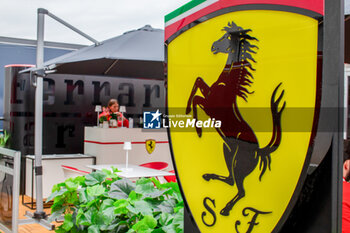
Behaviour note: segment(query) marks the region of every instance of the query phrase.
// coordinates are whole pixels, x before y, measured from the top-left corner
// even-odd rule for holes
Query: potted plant
[[[118,123],[116,122],[118,122],[117,115],[118,114],[112,113],[111,116],[110,122],[110,126],[114,128],[118,127]]]
[[[115,169],[113,172],[106,170],[93,172],[87,175],[68,179],[62,183],[54,185],[52,193],[47,201],[54,200],[51,210],[51,215],[49,220],[54,220],[63,214],[65,222],[56,229],[57,233],[69,232],[74,233],[84,232],[87,233],[109,232],[146,233],[178,233],[183,232],[183,200],[177,183],[167,183],[161,184],[156,178],[143,178],[138,180],[134,183],[127,179],[122,179],[115,173],[119,170]]]
[[[117,114],[113,113],[111,113],[111,119],[113,119],[117,120]]]
[[[99,120],[100,124],[104,124],[103,125],[107,124],[108,125],[108,119],[106,115],[104,115],[100,117]],[[107,123],[105,123],[106,121]]]

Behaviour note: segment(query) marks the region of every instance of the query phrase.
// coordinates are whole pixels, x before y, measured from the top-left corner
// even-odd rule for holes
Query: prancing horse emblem
[[[247,122],[243,118],[237,104],[237,98],[240,97],[247,101],[248,94],[253,94],[246,89],[252,84],[253,75],[248,71],[255,71],[250,62],[255,62],[252,56],[259,47],[250,43],[258,40],[248,34],[253,30],[243,28],[238,26],[233,22],[222,28],[226,33],[218,40],[213,43],[211,50],[214,54],[221,53],[227,53],[228,57],[225,67],[216,81],[209,87],[202,78],[198,77],[195,82],[187,104],[186,113],[187,114],[193,111],[193,118],[197,120],[197,105],[211,118],[222,121],[221,127],[216,129],[223,140],[223,152],[229,175],[225,176],[216,174],[204,174],[203,177],[206,181],[217,180],[224,182],[232,186],[236,184],[238,192],[226,205],[220,212],[221,215],[228,216],[236,203],[245,196],[244,180],[256,167],[260,161],[259,167],[261,171],[259,178],[260,182],[268,166],[271,171],[270,165],[271,161],[270,155],[278,148],[281,141],[282,132],[281,127],[281,116],[286,104],[285,101],[279,111],[278,108],[284,94],[284,89],[276,100],[276,94],[282,83],[279,84],[274,90],[271,97],[270,107],[273,119],[273,127],[271,140],[265,147],[260,148],[257,138],[254,132]],[[196,128],[198,136],[202,137],[202,128]],[[203,96],[195,95],[199,88]]]
[[[156,142],[154,139],[150,139],[146,140],[146,144],[145,142],[147,152],[150,154],[155,150]]]

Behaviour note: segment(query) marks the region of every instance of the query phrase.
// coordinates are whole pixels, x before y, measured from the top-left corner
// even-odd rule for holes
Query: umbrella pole
[[[43,210],[42,184],[42,139],[43,105],[43,77],[37,76],[36,82],[35,101],[35,142],[34,146],[35,154],[35,165],[36,197],[36,211],[34,215],[38,215],[38,217],[43,218],[45,217],[45,213]],[[44,14],[38,11],[38,20],[37,37],[37,41],[36,68],[39,69],[43,67],[44,43]]]
[[[43,66],[44,60],[44,25],[45,15],[47,15],[74,31],[83,36],[94,43],[99,46],[100,42],[99,42],[56,16],[52,14],[47,10],[40,7],[37,12],[38,13],[37,24],[37,41],[36,74],[36,80],[35,87],[36,85],[35,98],[35,140],[34,144],[35,160],[35,171],[36,193],[36,210],[34,214],[27,211],[26,216],[32,219],[28,221],[24,224],[38,223],[43,226],[50,230],[54,229],[54,225],[50,224],[46,219],[46,214],[43,210],[43,203],[42,180],[42,174],[43,170],[42,165],[42,138],[43,130],[42,132],[43,124],[43,79],[45,75],[45,71]]]
[[[27,211],[26,216],[31,219],[29,221],[25,221],[25,224],[37,223],[45,227],[50,230],[54,230],[54,225],[51,224],[46,220],[47,216],[43,209],[42,175],[42,134],[43,112],[43,81],[44,73],[42,69],[43,68],[44,46],[44,23],[45,9],[38,9],[37,34],[37,45],[36,68],[41,71],[37,72],[36,76],[36,80],[35,87],[36,85],[35,96],[35,140],[34,144],[35,160],[35,171],[36,193],[36,210],[33,214]]]

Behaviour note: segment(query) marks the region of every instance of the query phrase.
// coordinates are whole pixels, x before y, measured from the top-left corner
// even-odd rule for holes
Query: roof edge
[[[7,37],[0,36],[0,44],[10,44],[19,45],[36,46],[37,42],[36,40],[28,39],[17,38]],[[65,43],[59,42],[50,42],[46,41],[45,43],[44,41],[44,46],[48,48],[49,48],[70,49],[75,50],[85,47],[86,47],[86,45],[76,44]]]

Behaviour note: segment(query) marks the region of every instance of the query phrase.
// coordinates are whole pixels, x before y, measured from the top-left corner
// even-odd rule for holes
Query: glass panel
[[[12,229],[12,221],[13,201],[13,175],[8,174],[6,173],[0,168],[0,223],[6,226],[7,228]],[[0,155],[0,165],[13,169],[14,160],[11,157]]]

